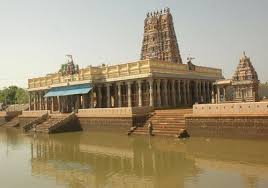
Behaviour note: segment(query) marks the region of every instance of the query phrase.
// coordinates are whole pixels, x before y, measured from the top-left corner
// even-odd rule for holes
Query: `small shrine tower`
[[[181,58],[173,23],[173,19],[169,8],[165,8],[164,10],[148,13],[144,23],[144,36],[142,44],[141,60],[148,59],[158,59],[163,61],[167,61],[177,63],[183,63]]]
[[[254,102],[259,100],[258,91],[259,82],[257,73],[254,68],[251,62],[249,57],[247,57],[245,53],[244,51],[242,58],[241,56],[239,64],[235,72],[232,80],[232,84],[234,87],[235,91],[234,96],[234,100],[238,102]]]

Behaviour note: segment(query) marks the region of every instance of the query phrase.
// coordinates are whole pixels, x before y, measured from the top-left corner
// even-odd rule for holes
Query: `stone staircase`
[[[47,119],[48,121],[49,115],[48,113],[44,114],[42,116],[35,119],[29,122],[22,126],[21,124],[21,127],[24,132],[27,132],[31,130],[39,124],[40,124],[46,121]]]
[[[141,135],[148,135],[149,133],[148,126],[150,120],[153,126],[153,135],[160,136],[174,136],[178,135],[181,130],[186,128],[184,115],[186,114],[190,114],[192,113],[192,109],[168,109],[166,110],[155,110],[150,116],[146,122],[143,127],[137,127],[134,131],[133,129],[132,134]]]
[[[6,128],[13,127],[18,127],[19,125],[19,118],[18,117],[14,117],[14,118],[2,125],[2,127],[8,127]]]
[[[75,131],[78,127],[75,126],[78,126],[74,124],[74,122],[76,119],[75,113],[70,113],[72,114],[51,114],[46,121],[36,125],[29,131],[41,133],[46,133],[50,134],[51,133],[55,133],[71,131]]]

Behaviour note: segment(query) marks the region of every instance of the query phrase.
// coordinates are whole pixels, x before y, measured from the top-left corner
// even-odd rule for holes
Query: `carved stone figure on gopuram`
[[[67,59],[67,63],[66,64],[62,64],[61,66],[61,70],[60,68],[59,73],[61,73],[62,76],[66,76],[76,74],[80,73],[79,72],[79,66],[74,64],[73,60],[72,55],[66,55]]]

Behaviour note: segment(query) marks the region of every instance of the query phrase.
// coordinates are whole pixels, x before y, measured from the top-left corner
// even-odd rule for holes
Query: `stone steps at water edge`
[[[66,126],[76,117],[75,114],[71,113],[73,114],[67,114],[61,115],[63,114],[57,115],[51,115],[51,117],[44,122],[36,126],[32,131],[41,133],[45,133],[62,132],[59,130],[64,129],[65,125]]]
[[[173,109],[169,110],[155,110],[150,116],[146,122],[143,127],[138,127],[133,131],[130,132],[133,134],[148,135],[149,133],[147,126],[151,121],[153,127],[153,131],[152,131],[154,135],[173,136],[177,135],[182,129],[185,129],[185,120],[184,115],[192,113],[192,109]]]
[[[10,121],[2,125],[2,127],[18,127],[19,125],[19,119],[20,118],[16,117],[14,118]]]

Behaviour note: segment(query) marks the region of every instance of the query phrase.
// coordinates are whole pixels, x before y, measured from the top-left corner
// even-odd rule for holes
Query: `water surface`
[[[119,133],[105,133],[101,132],[89,133],[82,132],[76,133],[68,133],[52,135],[27,135],[23,134],[18,130],[0,128],[0,177],[1,187],[10,188],[24,187],[31,188],[70,188],[103,187],[107,188],[111,187],[122,188],[148,188],[155,187],[163,188],[208,188],[212,187],[223,188],[229,187],[242,188],[268,188],[268,141],[256,140],[241,140],[210,138],[193,138],[186,140],[179,140],[171,138],[147,137],[142,137],[138,136],[128,137]]]

